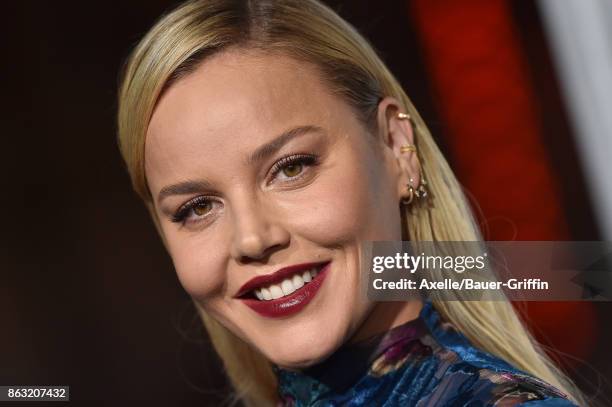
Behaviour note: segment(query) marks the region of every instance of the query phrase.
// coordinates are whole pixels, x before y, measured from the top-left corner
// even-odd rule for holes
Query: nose
[[[290,235],[273,209],[264,207],[262,203],[253,200],[243,201],[238,205],[234,205],[233,208],[234,231],[231,246],[231,254],[232,258],[241,263],[246,263],[254,261],[260,261],[268,256],[277,249],[287,246],[290,240]]]

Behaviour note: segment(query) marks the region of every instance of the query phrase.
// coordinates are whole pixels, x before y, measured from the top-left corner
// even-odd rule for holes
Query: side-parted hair
[[[365,39],[350,25],[329,8],[315,0],[198,0],[185,3],[160,19],[133,50],[125,66],[119,92],[118,129],[119,145],[135,190],[145,202],[163,240],[163,236],[147,184],[144,161],[145,137],[153,111],[162,93],[177,80],[190,73],[209,56],[234,47],[284,55],[315,65],[323,76],[324,83],[351,106],[360,120],[372,130],[379,101],[386,96],[394,96],[413,119],[415,126],[415,139],[430,192],[434,199],[433,205],[414,205],[403,209],[402,226],[405,238],[414,241],[482,241],[478,228],[459,184],[418,113],[398,82]],[[476,346],[557,387],[580,405],[585,405],[582,395],[572,383],[554,364],[527,331],[509,301],[443,301],[432,293],[434,307]],[[239,399],[249,406],[274,405],[278,400],[277,384],[271,363],[258,352],[198,308],[213,344],[221,358]],[[457,298],[462,298],[462,292],[456,292]]]

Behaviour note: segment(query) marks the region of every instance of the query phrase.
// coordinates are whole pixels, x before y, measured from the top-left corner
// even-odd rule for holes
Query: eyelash
[[[272,179],[276,178],[281,171],[288,166],[300,164],[305,167],[310,167],[318,165],[318,156],[307,154],[298,154],[290,156],[284,157],[279,160],[272,166],[270,171],[271,173],[270,178]],[[197,196],[180,207],[172,217],[171,221],[175,223],[185,223],[190,211],[200,204],[213,203],[214,201],[210,197],[204,196]],[[300,174],[290,179],[291,180],[297,180],[303,177],[304,169]],[[207,217],[205,214],[202,218]],[[291,182],[289,181],[281,181],[284,182]]]
[[[290,166],[299,164],[305,167],[314,166],[318,163],[318,157],[314,155],[306,154],[297,154],[282,158],[273,165],[271,169],[271,179],[273,179],[285,168]],[[293,180],[298,179],[302,177],[303,171],[300,174],[290,179]]]

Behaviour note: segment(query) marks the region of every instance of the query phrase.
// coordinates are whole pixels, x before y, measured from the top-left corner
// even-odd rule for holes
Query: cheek
[[[329,185],[328,189],[324,184],[320,188],[326,190],[319,194],[310,203],[304,202],[310,209],[303,211],[304,215],[294,219],[295,229],[300,230],[300,234],[325,246],[338,244],[347,241],[351,241],[360,234],[360,231],[363,227],[368,205],[364,201],[365,191],[361,190],[361,185],[346,188],[351,190],[343,194],[337,193],[335,185]],[[363,221],[355,221],[359,219]]]
[[[357,240],[392,240],[401,238],[399,206],[394,202],[393,192],[385,172],[377,162],[369,165],[352,165],[316,181],[316,185],[302,200],[304,207],[299,216],[292,217],[291,222],[300,234],[323,245],[334,245]],[[353,163],[361,161],[352,159],[345,162]]]
[[[206,298],[221,291],[225,285],[225,269],[227,257],[222,250],[217,250],[218,241],[207,239],[203,234],[200,236],[195,235],[188,238],[180,239],[175,236],[168,239],[169,250],[179,281],[190,296],[200,299]]]

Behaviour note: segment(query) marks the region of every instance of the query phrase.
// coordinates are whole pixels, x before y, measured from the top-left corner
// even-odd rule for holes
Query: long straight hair
[[[193,71],[207,57],[233,47],[283,54],[314,65],[318,68],[331,91],[340,96],[352,107],[364,124],[372,125],[378,103],[385,96],[394,96],[414,120],[415,136],[423,171],[427,175],[428,187],[434,199],[434,205],[415,205],[401,210],[410,211],[410,216],[402,216],[404,236],[412,241],[483,241],[461,188],[418,113],[401,86],[366,40],[350,25],[329,8],[315,0],[198,0],[185,3],[159,20],[134,49],[125,66],[119,94],[118,129],[119,145],[135,190],[145,202],[163,239],[146,180],[144,168],[144,149],[146,132],[153,111],[162,93],[177,80]],[[476,346],[557,387],[580,405],[584,402],[580,392],[549,358],[528,332],[509,301],[445,301],[433,296],[434,307]],[[198,308],[213,344],[221,358],[239,399],[247,405],[273,405],[278,401],[277,382],[270,363],[261,354]],[[456,297],[462,299],[462,292],[455,292]]]

